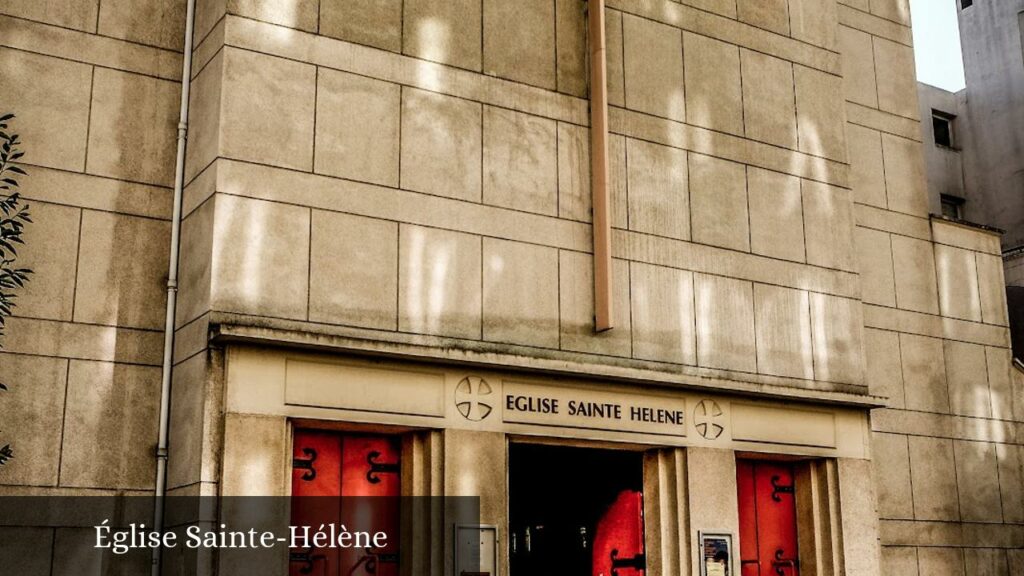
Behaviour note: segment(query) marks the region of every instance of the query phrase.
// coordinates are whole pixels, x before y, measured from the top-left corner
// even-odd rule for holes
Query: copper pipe
[[[608,154],[608,124],[605,16],[605,0],[589,0],[588,13],[590,56],[591,169],[593,233],[594,251],[594,281],[595,331],[600,332],[613,328],[611,231],[610,214]]]

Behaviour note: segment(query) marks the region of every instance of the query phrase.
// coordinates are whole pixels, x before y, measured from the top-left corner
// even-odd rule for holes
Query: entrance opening
[[[795,467],[792,463],[769,461],[737,460],[737,476],[740,534],[741,576],[799,576]]]
[[[345,434],[314,430],[296,430],[294,435],[291,513],[291,524],[295,526],[311,526],[315,531],[320,524],[353,527],[372,533],[383,531],[388,535],[387,545],[382,548],[325,548],[291,549],[289,575],[294,576],[314,574],[336,576],[398,576],[398,548],[401,445],[398,437]]]
[[[639,576],[645,573],[642,487],[643,483],[643,455],[635,452],[522,444],[511,444],[509,453],[510,487],[509,494],[511,575],[517,576]]]

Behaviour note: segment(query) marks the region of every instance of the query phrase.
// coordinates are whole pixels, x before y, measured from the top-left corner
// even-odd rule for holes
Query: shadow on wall
[[[1011,331],[1011,344],[1013,356],[1018,359],[1024,360],[1024,287],[1016,286],[1007,286],[1007,302],[1009,318],[1009,323]]]

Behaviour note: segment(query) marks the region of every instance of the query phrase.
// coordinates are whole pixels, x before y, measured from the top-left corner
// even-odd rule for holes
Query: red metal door
[[[597,523],[593,545],[592,576],[643,576],[645,569],[644,542],[642,503],[642,493],[631,490],[623,490]]]
[[[791,464],[762,461],[737,461],[737,477],[739,508],[741,576],[799,576],[797,540],[797,526],[793,468]]]
[[[294,576],[320,575],[327,576],[396,576],[398,572],[399,501],[400,491],[400,445],[395,437],[345,435],[323,431],[297,430],[294,435],[291,521],[294,526],[311,526],[314,531],[322,524],[333,524],[339,528],[344,525],[349,531],[384,532],[388,535],[388,545],[382,549],[340,549],[336,547],[321,549],[292,550],[289,575]]]

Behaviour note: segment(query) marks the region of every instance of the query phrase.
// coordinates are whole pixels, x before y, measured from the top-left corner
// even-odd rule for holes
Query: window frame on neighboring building
[[[960,10],[964,10],[971,7],[973,4],[973,0],[961,0],[960,3]]]
[[[932,109],[932,122],[933,142],[936,146],[956,150],[957,148],[955,125],[956,115],[952,114],[936,109]],[[944,141],[940,141],[940,133],[937,127],[939,123],[944,123],[946,127],[945,130],[945,137]]]
[[[943,217],[954,220],[964,220],[964,208],[966,201],[963,197],[946,194],[940,194],[940,210]],[[947,213],[947,207],[951,210]]]

